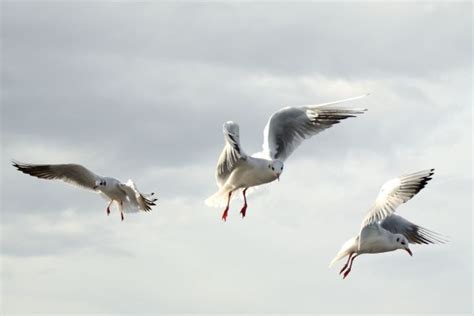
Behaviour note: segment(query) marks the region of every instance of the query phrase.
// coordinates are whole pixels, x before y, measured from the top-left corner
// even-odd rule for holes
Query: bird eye
[[[398,238],[395,240],[398,242],[401,240]]]
[[[273,166],[272,168],[273,172],[275,170]]]

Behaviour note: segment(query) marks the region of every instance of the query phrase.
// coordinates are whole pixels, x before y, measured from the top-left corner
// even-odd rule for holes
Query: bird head
[[[282,161],[278,160],[273,160],[268,166],[268,167],[278,180],[280,176],[283,171],[284,165]]]
[[[95,184],[93,188],[95,190],[106,186],[106,181],[102,179],[98,179],[100,180],[96,180],[95,183]]]
[[[409,244],[407,239],[404,235],[400,234],[395,234],[394,239],[395,237],[395,242],[397,246],[397,249],[402,249],[406,251],[407,251],[410,256],[414,256],[413,255],[409,247]]]

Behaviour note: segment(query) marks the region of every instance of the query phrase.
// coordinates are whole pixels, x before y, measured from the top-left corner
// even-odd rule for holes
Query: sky
[[[264,313],[472,313],[472,2],[300,2],[296,3],[218,2],[45,2],[1,2],[1,315],[41,313],[49,314]],[[222,210],[205,206],[204,200],[218,189],[214,179],[215,164],[223,146],[222,124],[231,119],[240,125],[242,147],[247,153],[260,152],[264,127],[270,115],[282,107],[322,103],[367,94],[371,96],[346,105],[369,108],[365,114],[343,122],[304,142],[286,162],[281,179],[250,194],[246,219],[239,218],[242,200],[233,200],[227,223],[220,220]],[[356,234],[381,185],[391,177],[435,167],[434,179],[416,196],[398,209],[400,216],[449,237],[448,245],[412,246],[413,258],[401,251],[358,257],[347,280],[337,275],[343,261],[330,270],[327,266],[345,241]],[[81,163],[98,174],[124,180],[131,178],[143,192],[156,191],[160,201],[150,214],[129,214],[122,223],[117,209],[108,218],[105,213],[106,201],[90,192],[56,181],[40,180],[17,172],[10,164],[12,159],[32,163]]]

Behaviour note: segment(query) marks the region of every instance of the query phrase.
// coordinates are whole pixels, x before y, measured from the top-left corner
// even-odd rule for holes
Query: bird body
[[[130,180],[126,183],[122,183],[117,179],[110,177],[104,177],[97,175],[81,165],[77,164],[25,164],[13,162],[13,166],[23,173],[43,179],[55,179],[88,189],[100,194],[110,201],[106,209],[107,214],[110,214],[110,207],[114,201],[117,203],[119,208],[122,221],[124,217],[123,213],[133,213],[141,211],[150,211],[152,206],[156,205],[157,198],[150,198],[154,193],[147,195],[139,192],[132,180]]]
[[[423,244],[438,243],[443,243],[445,240],[438,234],[422,227],[412,223],[400,216],[394,214],[396,208],[410,199],[423,189],[434,173],[434,169],[429,169],[390,180],[383,185],[374,205],[368,213],[363,221],[359,234],[345,242],[340,250],[331,262],[330,267],[336,262],[345,257],[348,256],[347,262],[341,270],[345,279],[350,272],[354,258],[362,254],[374,254],[394,251],[400,249],[407,251],[412,257],[412,253],[409,247],[409,243]]]
[[[239,125],[231,121],[224,123],[223,130],[225,144],[218,161],[216,171],[216,180],[219,190],[205,201],[208,206],[220,206],[226,203],[226,208],[221,219],[226,220],[229,205],[233,192],[243,188],[244,206],[240,212],[244,218],[247,205],[245,193],[248,188],[258,186],[278,179],[283,171],[285,161],[299,145],[303,140],[311,137],[343,120],[363,113],[366,109],[354,108],[345,108],[334,106],[336,104],[364,97],[364,96],[317,105],[294,107],[286,107],[274,113],[270,118],[264,130],[263,150],[252,155],[247,155],[242,148],[240,141]]]

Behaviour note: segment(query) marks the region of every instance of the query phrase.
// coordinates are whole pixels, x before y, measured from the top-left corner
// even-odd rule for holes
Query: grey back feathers
[[[381,227],[393,234],[401,234],[406,237],[409,243],[416,244],[427,244],[444,243],[447,241],[444,237],[437,233],[417,225],[407,220],[400,216],[394,214],[387,217],[380,222]]]

